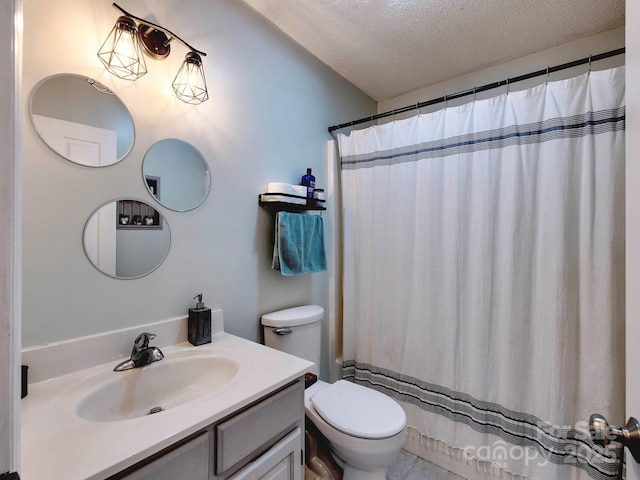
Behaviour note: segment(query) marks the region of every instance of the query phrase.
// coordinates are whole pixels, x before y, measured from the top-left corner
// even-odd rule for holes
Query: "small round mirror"
[[[164,139],[151,146],[145,155],[143,162],[143,178],[148,190],[160,204],[174,211],[186,211],[194,209],[203,203],[210,190],[210,172],[207,162],[198,150],[190,144],[184,141],[176,139]]]
[[[122,101],[109,88],[90,78],[73,74],[58,74],[46,78],[36,85],[30,97],[30,116],[35,129],[42,140],[54,151],[63,157],[75,163],[86,166],[99,167],[111,165],[120,161],[130,152],[134,142],[134,123],[129,111]]]
[[[133,279],[147,275],[160,266],[168,254],[171,237],[168,225],[163,216],[149,204],[135,199],[118,199],[102,206],[95,211],[84,226],[83,243],[86,255],[94,266],[103,273],[112,277],[122,279]]]

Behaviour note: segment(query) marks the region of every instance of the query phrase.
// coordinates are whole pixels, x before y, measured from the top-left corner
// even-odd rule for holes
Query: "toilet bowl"
[[[332,384],[320,381],[305,390],[305,412],[308,418],[324,436],[328,440],[332,455],[344,470],[343,480],[386,480],[386,468],[396,457],[400,451],[406,436],[406,416],[399,404],[389,397],[374,390],[342,380]]]
[[[386,466],[393,461],[400,451],[406,436],[406,414],[397,402],[381,392],[343,380],[330,384],[320,380],[305,390],[305,412],[307,417],[328,441],[332,455],[343,469],[343,480],[386,480]],[[320,321],[325,313],[321,306],[310,305],[273,312],[262,316],[265,345],[315,362],[313,373],[318,373],[320,360]]]

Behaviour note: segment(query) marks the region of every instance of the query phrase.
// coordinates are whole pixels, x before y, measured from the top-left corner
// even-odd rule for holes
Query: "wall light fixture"
[[[194,48],[169,30],[161,26],[135,16],[113,3],[114,7],[118,9],[124,15],[119,17],[109,35],[98,52],[98,56],[108,71],[119,78],[134,81],[147,73],[147,69],[144,54],[154,59],[164,59],[170,54],[171,48],[170,42],[174,39],[179,41],[189,50],[172,84],[174,92],[179,99],[189,104],[200,104],[209,98],[201,58],[205,53]]]

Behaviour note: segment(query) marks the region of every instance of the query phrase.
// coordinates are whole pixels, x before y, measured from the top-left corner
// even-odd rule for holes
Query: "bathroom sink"
[[[162,360],[144,367],[121,372],[110,372],[107,380],[82,398],[77,405],[76,412],[78,416],[86,420],[101,422],[121,421],[157,413],[193,401],[220,390],[236,376],[239,370],[239,364],[234,360],[223,356],[211,355],[196,355]]]

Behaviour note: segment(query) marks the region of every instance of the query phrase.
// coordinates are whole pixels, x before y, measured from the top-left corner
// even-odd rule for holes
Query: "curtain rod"
[[[487,84],[422,102],[363,118],[349,122],[329,127],[328,129],[329,133],[344,128],[364,123],[371,122],[375,120],[410,111],[470,95],[518,82],[570,68],[600,60],[625,53],[625,48],[621,48],[596,55],[594,55],[570,62],[536,71],[512,78]]]

